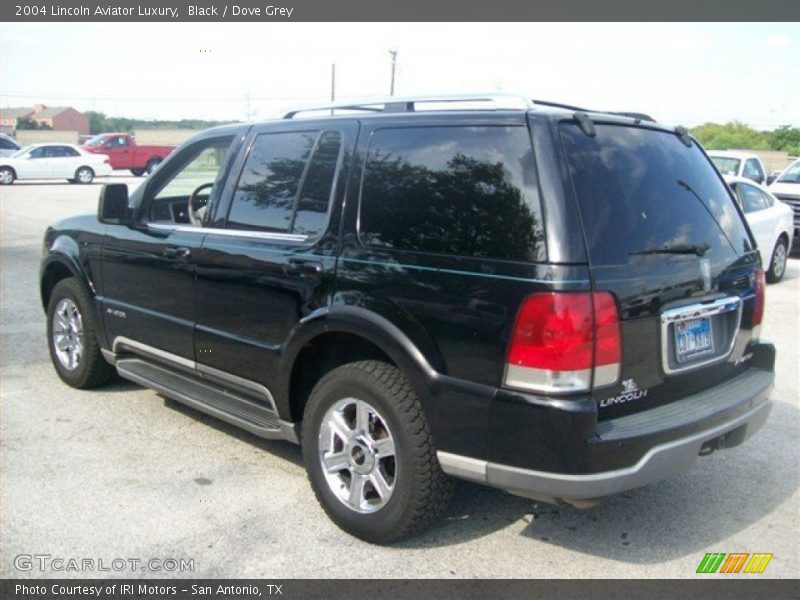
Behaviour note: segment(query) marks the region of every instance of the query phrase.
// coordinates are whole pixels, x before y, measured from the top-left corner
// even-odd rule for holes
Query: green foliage
[[[770,149],[770,144],[766,134],[736,121],[732,121],[722,125],[714,123],[706,123],[692,129],[692,133],[701,143],[706,148],[712,150],[739,149]]]
[[[42,123],[41,124],[34,120],[29,117],[23,117],[16,120],[16,129],[23,130],[50,130],[52,129],[48,124]]]
[[[792,127],[788,125],[784,125],[773,131],[766,134],[771,149],[787,151],[790,155],[795,156],[800,155],[800,128]]]
[[[234,121],[216,121],[196,119],[166,120],[148,120],[119,117],[108,117],[103,112],[88,111],[84,113],[90,120],[90,133],[95,134],[113,132],[131,132],[137,129],[177,129],[200,130]]]

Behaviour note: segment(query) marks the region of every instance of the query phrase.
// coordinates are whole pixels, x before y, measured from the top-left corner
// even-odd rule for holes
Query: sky
[[[386,23],[68,23],[4,23],[0,25],[0,106],[26,106],[37,102],[100,111],[108,115],[152,119],[254,120],[271,118],[284,109],[330,100],[331,64],[336,63],[336,96],[342,100],[389,95],[391,48],[397,48],[396,94],[405,96],[503,91],[595,109],[645,112],[666,123],[687,125],[737,120],[762,130],[789,124],[800,127],[800,23]]]

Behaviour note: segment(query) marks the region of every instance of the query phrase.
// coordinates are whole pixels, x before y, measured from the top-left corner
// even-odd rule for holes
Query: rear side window
[[[228,219],[228,228],[278,232],[289,232],[315,236],[324,229],[341,147],[340,133],[312,131],[266,134],[257,136],[236,187]]]
[[[760,190],[753,186],[742,183],[739,187],[743,203],[743,209],[745,213],[751,213],[760,211],[770,207],[771,205],[770,198]]]
[[[633,255],[643,251],[683,244],[709,244],[709,254],[750,251],[751,245],[747,231],[727,189],[696,144],[688,148],[672,133],[618,125],[596,125],[596,137],[587,136],[575,123],[561,123],[560,130],[572,181],[576,192],[591,260],[595,266],[626,265]]]
[[[530,138],[526,127],[470,126],[382,129],[373,133],[367,154],[361,194],[360,215],[360,236],[363,243],[381,248],[527,261],[540,260],[545,256],[541,215],[535,194],[535,169]]]

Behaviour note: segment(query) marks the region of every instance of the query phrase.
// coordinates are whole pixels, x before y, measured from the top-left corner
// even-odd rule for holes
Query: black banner
[[[783,580],[699,577],[694,580],[374,580],[369,579],[327,580],[121,580],[84,579],[42,580],[0,580],[0,598],[7,600],[83,600],[90,598],[101,600],[253,600],[263,598],[336,600],[366,597],[388,600],[444,600],[452,598],[462,600],[513,599],[573,599],[700,600],[778,600],[799,598],[798,580]]]
[[[448,22],[471,21],[719,21],[800,21],[800,4],[795,0],[727,0],[723,2],[699,2],[691,0],[561,0],[552,2],[509,0],[453,0],[386,2],[357,0],[126,0],[4,0],[0,5],[0,21],[12,22],[95,21],[128,21],[132,22],[207,21],[269,22],[310,21],[425,21]]]

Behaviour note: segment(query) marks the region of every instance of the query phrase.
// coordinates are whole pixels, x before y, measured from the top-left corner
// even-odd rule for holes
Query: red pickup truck
[[[140,176],[146,173],[151,173],[155,168],[176,146],[172,145],[137,145],[134,136],[124,133],[107,133],[94,136],[82,146],[89,152],[108,155],[113,170],[128,169],[136,176]]]

